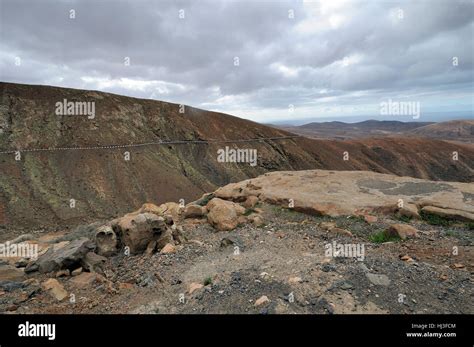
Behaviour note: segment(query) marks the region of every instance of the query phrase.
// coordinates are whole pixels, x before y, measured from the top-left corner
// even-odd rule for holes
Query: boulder
[[[151,213],[141,213],[137,215],[126,215],[118,220],[116,224],[113,227],[118,233],[122,243],[130,249],[131,254],[138,254],[143,252],[151,241],[159,239],[168,229],[164,218]]]
[[[388,236],[397,236],[404,240],[408,238],[416,237],[417,235],[417,229],[409,225],[405,224],[393,224],[388,228],[386,232]]]
[[[59,301],[61,301],[65,299],[68,295],[67,291],[64,289],[63,285],[56,280],[56,279],[51,278],[42,283],[42,287],[44,291],[45,291],[54,298]]]
[[[178,204],[174,202],[167,202],[161,205],[160,204],[160,209],[164,209],[163,215],[171,215],[174,222],[175,223],[176,223],[180,220],[180,216],[182,212],[183,208]]]
[[[474,222],[474,213],[470,213],[470,212],[453,209],[447,208],[443,208],[432,206],[425,206],[420,210],[425,213],[439,216],[444,218],[449,219],[468,222]]]
[[[246,192],[242,186],[242,183],[247,182],[245,181],[237,183],[231,183],[225,186],[220,188],[214,192],[215,197],[227,200],[241,201],[245,201],[247,197]]]
[[[209,223],[218,230],[223,231],[227,231],[232,230],[238,226],[239,222],[239,215],[245,214],[245,209],[241,206],[235,203],[218,198],[214,198],[208,203],[207,207],[209,211],[208,215],[207,215]]]
[[[102,273],[103,271],[103,267],[107,261],[107,258],[104,257],[93,252],[88,252],[81,261],[81,266],[85,271]]]
[[[248,221],[250,221],[254,226],[259,227],[265,224],[265,222],[263,218],[259,215],[257,214],[253,214],[248,217]]]
[[[80,266],[82,258],[94,248],[93,242],[86,238],[81,238],[72,241],[66,245],[58,249],[51,248],[44,254],[37,259],[32,265],[28,264],[27,269],[36,266],[40,273],[47,273],[64,269],[72,270]]]
[[[185,207],[184,212],[184,218],[199,218],[203,216],[204,215],[203,208],[202,206],[195,204],[189,204]]]
[[[259,200],[257,196],[250,196],[243,202],[243,206],[246,208],[253,208],[257,204]]]
[[[405,203],[402,208],[397,208],[397,214],[410,218],[417,219],[421,218],[418,212],[418,208],[415,204],[409,203]]]
[[[163,205],[158,206],[152,203],[146,203],[142,205],[142,206],[137,212],[139,213],[137,214],[144,213],[151,213],[155,214],[159,216],[163,214],[165,211],[165,207],[164,209]]]
[[[119,245],[119,240],[116,234],[110,225],[105,225],[98,228],[95,235],[96,249],[97,254],[108,257],[114,255],[118,251]]]

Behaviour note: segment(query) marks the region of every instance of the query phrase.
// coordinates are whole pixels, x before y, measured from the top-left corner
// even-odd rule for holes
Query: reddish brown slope
[[[341,170],[367,170],[426,178],[468,182],[473,180],[474,151],[472,146],[447,143],[442,141],[411,139],[377,139],[350,141],[333,141],[300,138],[291,140],[269,141],[239,144],[239,148],[252,148],[258,151],[258,164],[255,168],[247,164],[221,163],[217,162],[217,150],[226,144],[201,144],[169,145],[129,148],[131,160],[125,162],[122,149],[23,153],[22,161],[15,161],[13,154],[0,154],[0,205],[4,212],[4,227],[35,227],[72,224],[115,216],[138,207],[145,201],[160,203],[166,201],[177,201],[182,198],[188,201],[231,181],[238,181],[274,170],[328,169]],[[185,114],[179,114],[179,105],[157,101],[132,98],[104,93],[61,88],[0,83],[0,149],[12,150],[16,149],[139,143],[162,140],[221,140],[284,136],[287,132],[223,114],[188,108]],[[55,102],[64,100],[94,101],[96,105],[96,118],[88,121],[86,117],[56,116],[54,112]],[[453,151],[459,151],[459,161],[452,161]],[[74,209],[69,208],[70,198],[78,201]],[[343,160],[343,153],[347,151],[350,160]]]

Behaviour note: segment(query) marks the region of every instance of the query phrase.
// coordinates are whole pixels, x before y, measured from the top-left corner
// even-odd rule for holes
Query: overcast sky
[[[379,115],[380,103],[388,100],[421,102],[421,120],[431,112],[473,111],[474,2],[455,0],[365,1],[203,1],[83,0],[79,1],[19,0],[1,0],[0,77],[1,81],[101,90],[125,95],[169,101],[227,113],[261,122],[363,115]]]

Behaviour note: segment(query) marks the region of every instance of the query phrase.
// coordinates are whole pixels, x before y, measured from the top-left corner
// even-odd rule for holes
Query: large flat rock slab
[[[287,171],[267,173],[256,178],[230,184],[219,189],[214,193],[217,197],[228,200],[243,201],[249,196],[258,196],[261,201],[293,208],[298,211],[314,214],[335,216],[344,215],[351,215],[370,212],[391,213],[400,208],[400,202],[404,205],[413,206],[418,209],[441,215],[445,217],[467,221],[474,221],[474,184],[438,181],[432,181],[364,171],[342,171],[308,170],[306,171]]]

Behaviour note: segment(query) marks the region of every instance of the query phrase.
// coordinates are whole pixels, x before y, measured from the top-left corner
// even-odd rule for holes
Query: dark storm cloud
[[[46,84],[101,90],[142,97],[166,100],[230,112],[260,120],[270,117],[286,117],[289,105],[294,105],[300,118],[320,111],[326,104],[341,105],[377,104],[381,98],[392,96],[436,94],[447,97],[472,91],[473,69],[473,3],[469,1],[335,1],[168,1],[49,1],[1,0],[1,40],[0,71],[2,80],[24,83]],[[459,66],[452,66],[453,57],[459,57]],[[69,18],[71,8],[75,11],[76,19]],[[130,67],[123,64],[126,57],[130,58]],[[15,65],[15,58],[21,58],[21,65]],[[179,18],[180,10],[184,10],[184,19]],[[237,58],[240,65],[233,65]]]

